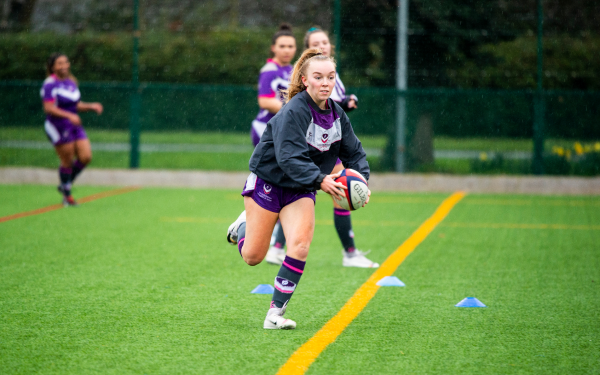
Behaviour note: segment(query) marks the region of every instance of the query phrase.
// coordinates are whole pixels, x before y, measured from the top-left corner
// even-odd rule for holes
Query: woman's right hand
[[[343,199],[343,192],[340,191],[340,189],[348,189],[344,185],[334,180],[340,176],[341,172],[337,172],[339,173],[328,175],[326,176],[321,184],[321,190],[331,195],[338,200]]]
[[[77,126],[80,126],[82,122],[80,116],[77,114],[73,114],[72,112],[68,118],[71,123]]]

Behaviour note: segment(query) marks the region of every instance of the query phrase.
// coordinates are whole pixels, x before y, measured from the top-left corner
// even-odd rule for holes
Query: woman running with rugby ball
[[[271,304],[264,322],[264,329],[294,329],[297,323],[283,317],[290,299],[302,275],[314,232],[315,218],[315,193],[320,189],[329,194],[340,196],[339,190],[343,185],[334,181],[340,174],[329,175],[339,157],[348,167],[356,170],[368,180],[370,171],[362,145],[354,133],[348,118],[339,105],[329,98],[335,87],[335,64],[332,58],[324,55],[319,49],[311,49],[304,52],[294,67],[285,105],[268,123],[265,131],[254,151],[249,164],[251,173],[247,180],[243,191],[245,210],[228,229],[227,240],[232,244],[237,244],[239,252],[246,263],[252,266],[259,264],[265,257],[274,225],[280,219],[288,242],[287,254],[274,281],[275,288]]]
[[[43,101],[43,109],[47,116],[44,126],[47,137],[52,143],[60,160],[59,174],[60,182],[58,190],[63,196],[63,206],[77,206],[76,202],[71,195],[71,187],[73,182],[91,160],[92,155],[90,142],[82,126],[78,112],[93,111],[99,115],[104,111],[101,103],[89,103],[81,102],[76,78],[70,72],[70,63],[66,55],[59,53],[53,53],[47,61],[47,72],[48,76],[44,82],[40,93]]]
[[[378,263],[372,261],[365,256],[368,252],[363,252],[355,248],[354,237],[354,233],[352,229],[351,212],[340,207],[334,200],[334,225],[344,249],[342,263],[343,267],[375,268],[380,267]],[[312,27],[306,33],[304,39],[304,48],[319,48],[325,56],[332,56],[332,47],[327,32],[317,27]],[[286,239],[280,225],[277,225],[273,236],[272,245],[268,252],[266,259],[268,263],[277,264],[281,264],[285,256],[285,247]],[[339,104],[345,112],[349,112],[356,108],[358,103],[358,98],[354,95],[346,95],[345,87],[336,72],[336,78],[335,87],[332,92],[330,98]],[[344,169],[342,162],[339,158],[331,173],[338,173]]]
[[[254,146],[257,145],[267,125],[267,123],[281,108],[285,99],[282,91],[286,90],[289,84],[289,80],[292,70],[291,62],[296,53],[296,41],[289,24],[283,23],[272,37],[271,50],[271,57],[261,69],[258,81],[258,103],[260,110],[256,118],[252,123],[251,138]]]

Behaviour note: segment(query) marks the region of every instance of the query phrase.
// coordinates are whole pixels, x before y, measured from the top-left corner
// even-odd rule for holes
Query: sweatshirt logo
[[[342,135],[341,122],[338,117],[328,128],[320,125],[315,124],[313,118],[306,131],[306,142],[311,146],[322,152],[328,151],[333,144],[342,140]]]
[[[272,188],[273,187],[267,184],[264,184],[263,187],[264,192],[267,194],[269,194],[271,192]]]

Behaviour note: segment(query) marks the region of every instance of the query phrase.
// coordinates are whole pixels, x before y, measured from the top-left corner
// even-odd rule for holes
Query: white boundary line
[[[600,177],[587,178],[575,177],[498,176],[462,176],[431,174],[398,174],[394,173],[384,174],[374,173],[368,183],[372,191],[436,192],[444,193],[462,190],[472,193],[496,193],[558,195],[600,195]],[[112,186],[183,187],[192,188],[224,188],[241,190],[250,172],[193,171],[159,170],[97,169],[91,168],[84,171],[77,181],[77,185]],[[57,169],[0,167],[0,184],[41,184],[56,185],[58,181]]]

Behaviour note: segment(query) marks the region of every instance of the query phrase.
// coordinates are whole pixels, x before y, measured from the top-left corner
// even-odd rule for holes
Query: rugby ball
[[[369,188],[366,179],[358,172],[352,169],[342,169],[340,176],[334,180],[343,184],[347,188],[346,190],[340,189],[342,192],[342,199],[333,198],[335,202],[345,209],[352,211],[361,208],[367,200]]]

